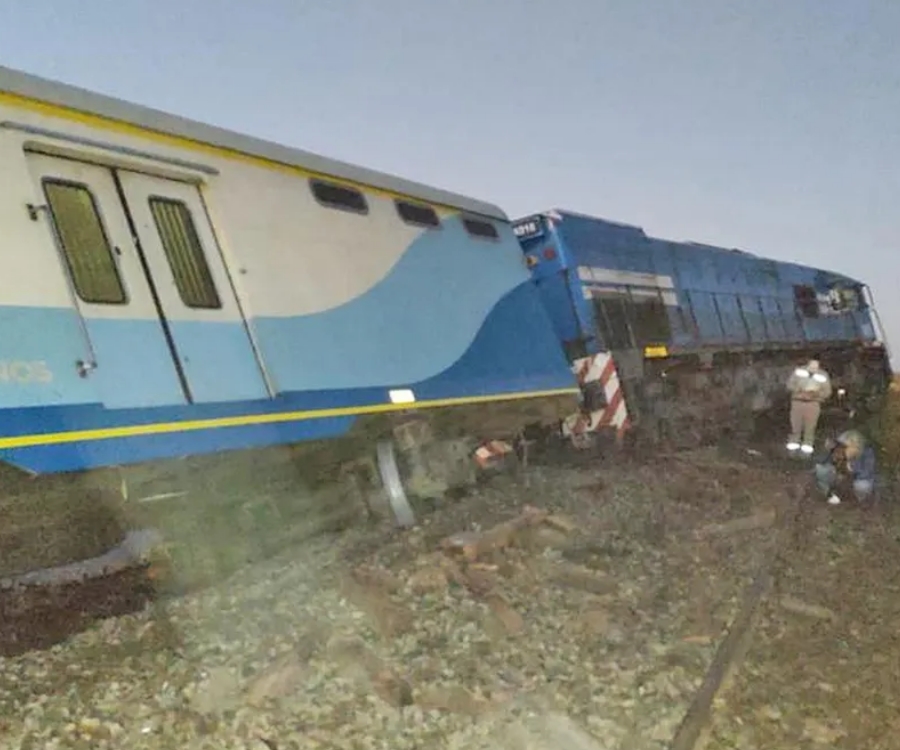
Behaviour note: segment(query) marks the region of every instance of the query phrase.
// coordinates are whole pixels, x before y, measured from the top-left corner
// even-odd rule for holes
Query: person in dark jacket
[[[842,500],[837,493],[838,486],[849,486],[857,500],[863,501],[869,497],[873,491],[876,471],[876,458],[874,449],[868,445],[862,434],[856,430],[848,430],[840,435],[828,448],[827,452],[817,460],[814,471],[818,489],[827,498],[828,504],[837,505]]]

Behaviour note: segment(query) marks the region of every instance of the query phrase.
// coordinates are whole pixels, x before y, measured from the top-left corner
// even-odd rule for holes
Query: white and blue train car
[[[553,404],[553,417],[572,411],[578,391],[548,317],[539,300],[506,215],[496,206],[9,70],[0,67],[0,422],[0,461],[35,474],[68,472],[347,436],[362,419],[415,409],[428,416],[467,405],[470,413],[487,418],[493,406]],[[509,434],[535,415],[515,408],[502,430]]]

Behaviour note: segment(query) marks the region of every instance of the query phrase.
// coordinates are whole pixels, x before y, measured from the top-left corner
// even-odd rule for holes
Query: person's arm
[[[835,450],[838,446],[837,442],[829,436],[825,441],[823,449],[816,457],[813,462],[816,464],[822,464],[833,463],[833,455]]]
[[[833,390],[832,383],[830,377],[826,376],[825,382],[820,385],[820,397],[823,402],[828,400],[832,396]]]
[[[873,482],[876,474],[876,459],[874,450],[870,447],[866,447],[861,455],[855,479]]]
[[[799,386],[799,378],[796,367],[791,373],[789,377],[786,382],[786,388],[789,393],[795,394]]]

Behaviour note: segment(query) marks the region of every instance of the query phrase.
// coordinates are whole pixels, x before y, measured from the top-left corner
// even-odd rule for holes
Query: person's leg
[[[814,452],[815,434],[821,410],[821,405],[817,402],[807,402],[803,404],[803,419],[802,442],[801,449],[804,454],[810,455]]]
[[[789,452],[794,453],[800,449],[800,443],[803,425],[802,416],[802,403],[796,400],[792,400],[790,411],[790,433],[786,447]]]
[[[869,480],[855,480],[853,483],[853,490],[856,497],[859,501],[864,501],[870,498],[873,488],[873,483]]]
[[[837,475],[837,472],[834,466],[828,463],[824,463],[815,465],[815,479],[818,490],[824,495],[830,494],[834,486]]]

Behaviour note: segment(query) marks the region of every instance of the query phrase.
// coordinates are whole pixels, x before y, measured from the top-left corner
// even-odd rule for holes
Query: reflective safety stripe
[[[801,378],[807,378],[810,376],[810,372],[803,368],[799,368],[794,371],[795,375]]]
[[[812,377],[813,380],[820,383],[824,383],[828,380],[827,376],[821,373],[815,373]]]

